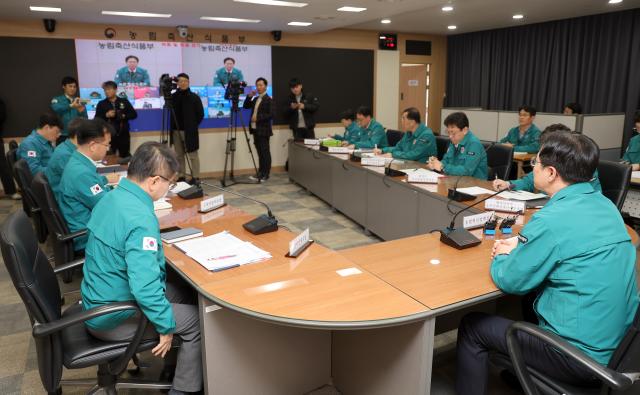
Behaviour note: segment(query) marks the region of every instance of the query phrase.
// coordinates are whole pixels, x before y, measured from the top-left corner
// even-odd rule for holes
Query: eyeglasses
[[[172,181],[169,179],[161,175],[155,175],[161,178],[169,183],[169,189],[173,189],[177,184],[176,182]]]
[[[536,164],[539,163],[542,165],[542,163],[538,161],[537,157],[533,157],[532,159],[531,157],[530,164],[532,168],[535,167]]]
[[[101,143],[96,141],[95,143],[99,145],[101,145],[107,148],[110,148],[110,143]]]

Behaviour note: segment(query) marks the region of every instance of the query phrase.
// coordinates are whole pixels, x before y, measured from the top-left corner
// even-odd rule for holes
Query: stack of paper
[[[530,200],[543,199],[549,197],[542,193],[533,193],[526,191],[505,191],[497,195],[506,199],[527,201]]]
[[[162,198],[153,202],[154,208],[154,210],[161,210],[168,209],[172,208],[172,204],[167,201],[166,198]]]
[[[179,181],[170,191],[171,192],[177,194],[191,187],[191,185],[183,181]]]
[[[474,186],[475,187],[457,188],[457,191],[471,195],[476,196],[484,194],[491,194],[495,192],[485,188]]]
[[[634,179],[640,178],[640,171],[633,171],[632,174],[631,178],[635,178]]]
[[[243,241],[232,235],[228,231],[224,231],[207,237],[197,238],[173,244],[174,246],[199,263],[207,269],[213,271],[218,271],[251,263],[257,262],[271,258],[271,254],[255,246],[249,242]]]

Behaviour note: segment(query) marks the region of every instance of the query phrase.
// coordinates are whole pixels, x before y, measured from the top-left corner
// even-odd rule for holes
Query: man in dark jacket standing
[[[114,129],[111,142],[111,150],[115,155],[116,151],[121,158],[126,158],[131,156],[130,151],[130,132],[129,120],[137,118],[137,113],[127,98],[117,97],[117,84],[113,81],[107,81],[102,85],[106,98],[97,104],[95,117],[107,121]]]
[[[311,139],[315,138],[315,131],[314,133],[315,123],[314,115],[320,106],[317,98],[310,94],[306,94],[303,90],[302,82],[296,78],[292,78],[289,83],[291,93],[289,97],[289,106],[287,110],[287,114],[289,119],[289,125],[292,130],[294,135],[294,139]]]
[[[5,153],[3,138],[3,125],[7,116],[6,106],[3,100],[0,98],[0,179],[2,183],[5,195],[5,196],[10,197],[16,201],[22,197],[17,193],[10,167],[7,161]]]
[[[177,75],[178,83],[178,89],[172,95],[173,105],[175,112],[175,120],[172,116],[172,128],[171,143],[174,147],[181,167],[181,172],[185,175],[191,173],[192,180],[200,177],[200,164],[198,155],[199,143],[199,132],[198,127],[204,116],[204,111],[201,99],[198,95],[190,91],[189,84],[189,76],[183,72]],[[185,156],[188,156],[190,166],[185,167]]]
[[[269,144],[270,137],[273,135],[271,124],[275,107],[271,98],[266,92],[268,81],[261,77],[256,80],[256,88],[257,92],[253,91],[248,94],[243,104],[243,108],[247,109],[251,109],[250,126],[250,132],[254,137],[254,142],[259,160],[259,169],[256,177],[252,176],[251,179],[262,182],[266,181],[269,177],[271,166],[271,156]]]

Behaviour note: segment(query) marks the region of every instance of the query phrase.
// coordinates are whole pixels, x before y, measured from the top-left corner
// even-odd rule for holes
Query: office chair
[[[514,322],[507,331],[507,341],[509,356],[500,354],[492,355],[492,361],[500,367],[515,371],[526,395],[536,395],[540,394],[551,395],[569,394],[592,395],[630,395],[640,393],[640,327],[640,310],[639,308],[631,325],[615,351],[607,367],[600,365],[577,348],[558,336],[530,323],[522,322]],[[580,387],[563,383],[557,380],[526,366],[518,343],[517,332],[525,332],[547,343],[559,352],[578,363],[600,380],[601,384],[595,387]]]
[[[436,140],[437,150],[437,156],[439,160],[442,160],[449,146],[450,140],[448,136],[437,135],[436,137],[435,135]]]
[[[604,160],[600,160],[597,168],[602,189],[602,194],[611,200],[620,211],[622,209],[629,187],[632,173],[631,166],[627,164]]]
[[[17,178],[15,170],[15,163],[17,160],[17,152],[18,146],[13,139],[9,144],[10,149],[6,154],[6,158],[13,178],[17,185],[19,191],[22,193],[22,190]],[[23,210],[30,216],[29,210],[27,207],[27,203],[23,198],[22,200]],[[13,142],[17,146],[11,147]]]
[[[64,265],[83,256],[83,252],[74,252],[74,239],[86,234],[86,229],[75,232],[70,232],[68,226],[46,177],[43,173],[37,173],[33,179],[31,186],[32,193],[51,236],[50,240],[53,250],[53,256],[56,267]],[[67,270],[62,273],[62,278],[65,283],[72,282],[73,270]]]
[[[392,147],[396,146],[398,142],[402,139],[403,135],[403,132],[396,130],[391,129],[387,129],[386,132],[388,142],[390,147]]]
[[[510,175],[511,168],[513,161],[513,147],[502,144],[484,142],[482,143],[487,153],[487,162],[489,170],[488,173],[488,180],[493,180],[497,177],[503,180],[508,180]]]
[[[24,212],[16,211],[10,215],[0,229],[0,247],[4,261],[13,283],[27,310],[32,326],[32,333],[35,341],[40,377],[44,388],[48,394],[61,394],[61,385],[94,385],[88,393],[92,394],[101,390],[108,394],[116,394],[116,390],[122,388],[171,389],[170,383],[125,380],[117,379],[135,353],[153,348],[157,344],[157,340],[142,340],[147,321],[143,314],[135,335],[131,341],[119,342],[107,342],[95,338],[85,329],[84,321],[118,311],[131,310],[141,311],[134,302],[116,302],[85,311],[79,302],[61,312],[60,290],[55,274],[78,266],[83,260],[74,261],[54,269],[50,265],[46,257],[39,247],[32,227]],[[78,369],[98,365],[97,384],[86,380],[68,381],[61,381],[63,367],[70,369]]]
[[[23,208],[25,212],[31,219],[34,225],[39,242],[43,243],[47,240],[48,233],[41,211],[34,197],[31,187],[33,176],[27,162],[23,159],[18,159],[14,165],[14,169],[17,183],[22,192],[23,198]]]

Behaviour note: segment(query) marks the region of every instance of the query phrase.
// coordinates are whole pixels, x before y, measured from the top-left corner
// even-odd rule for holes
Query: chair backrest
[[[602,194],[611,200],[619,210],[621,210],[628,191],[632,171],[629,165],[611,161],[604,160],[600,160],[597,168],[602,189]]]
[[[403,135],[403,132],[396,130],[391,129],[387,129],[386,132],[388,142],[390,147],[392,147],[396,146],[398,142],[402,139]]]
[[[492,180],[496,178],[496,176],[500,179],[508,181],[513,161],[513,147],[508,145],[483,142],[483,145],[487,151],[487,162],[489,170],[488,173],[488,180]]]
[[[636,312],[634,320],[628,329],[624,337],[614,352],[609,362],[608,367],[619,372],[640,372],[640,306]],[[616,395],[631,395],[640,393],[640,381],[636,381],[629,389],[622,391],[608,390],[605,394]]]
[[[437,156],[439,160],[442,160],[449,146],[450,142],[450,140],[448,136],[437,135],[436,138],[437,152]]]
[[[58,241],[57,235],[64,236],[70,233],[65,219],[60,209],[57,201],[45,175],[41,172],[34,176],[31,187],[32,192],[38,206],[41,210],[41,213],[48,230],[52,235],[51,242],[53,249],[56,266],[69,262],[74,258],[73,240],[63,241]]]
[[[39,208],[31,187],[33,179],[33,176],[27,162],[23,159],[19,159],[15,163],[16,180],[22,192],[23,202],[23,208],[26,214],[32,218],[37,234],[38,240],[42,242],[46,241],[48,232],[41,213],[39,212],[33,214],[32,209]]]
[[[34,231],[26,215],[20,211],[16,211],[10,214],[0,229],[0,248],[5,265],[13,283],[26,308],[32,324],[36,322],[43,323],[54,321],[61,317],[61,294],[57,279],[46,256],[39,248]],[[56,334],[46,337],[40,337],[35,339],[40,375],[45,388],[57,388],[62,372],[62,350],[60,336]]]

